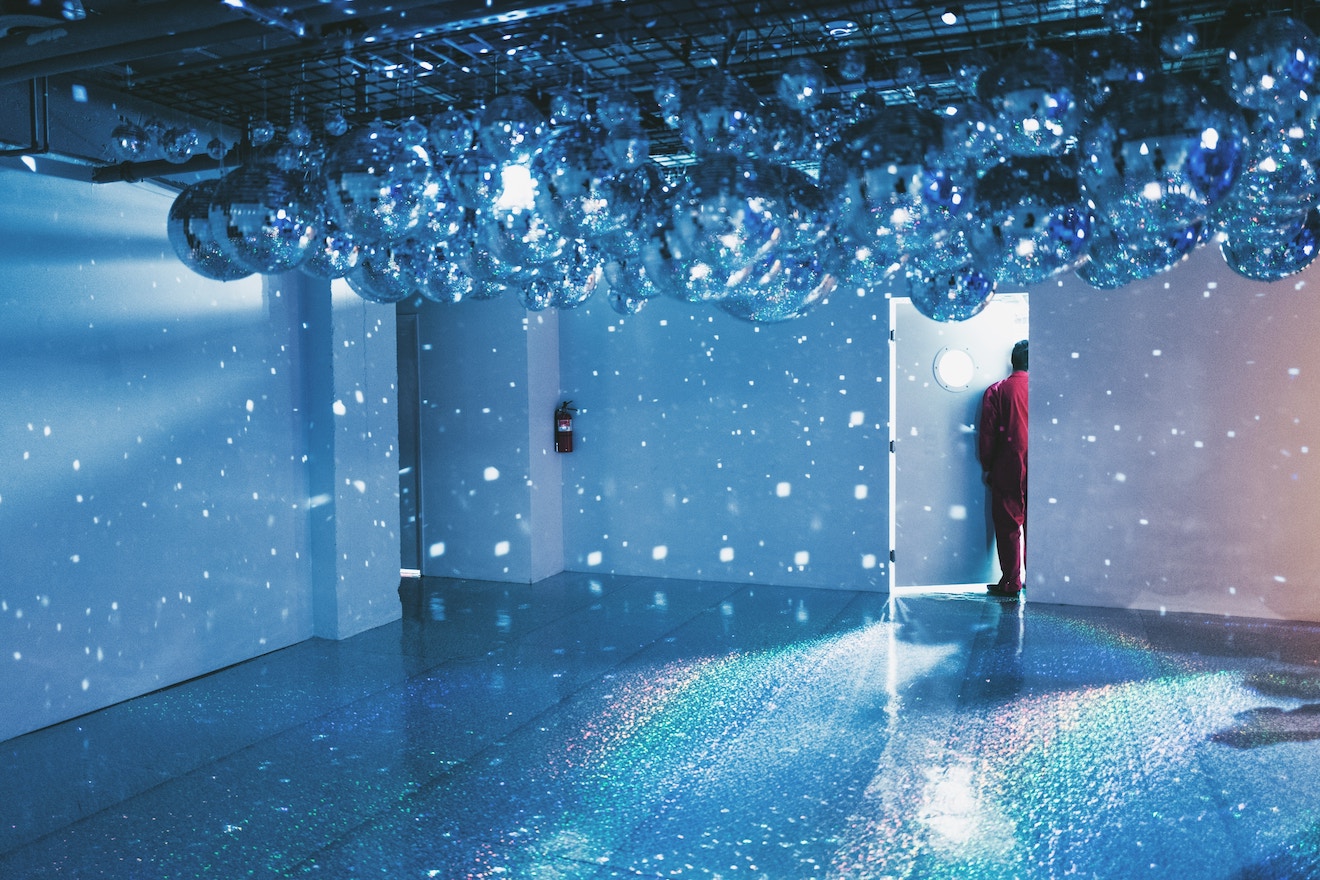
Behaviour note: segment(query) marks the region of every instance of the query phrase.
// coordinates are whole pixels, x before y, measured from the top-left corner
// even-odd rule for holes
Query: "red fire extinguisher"
[[[577,410],[572,405],[572,401],[565,401],[555,409],[554,420],[555,424],[554,435],[555,452],[560,453],[569,453],[573,451],[573,414]]]

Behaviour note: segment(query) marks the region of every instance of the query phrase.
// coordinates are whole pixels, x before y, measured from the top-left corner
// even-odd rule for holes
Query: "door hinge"
[[[889,560],[892,564],[896,561],[896,553],[894,549],[889,550]]]
[[[889,451],[891,454],[895,452],[895,441],[890,439],[889,444]]]

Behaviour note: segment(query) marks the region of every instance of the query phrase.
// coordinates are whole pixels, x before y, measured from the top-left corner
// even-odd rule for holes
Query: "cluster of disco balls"
[[[712,70],[682,88],[665,76],[653,88],[654,112],[679,134],[695,159],[680,175],[665,175],[653,161],[637,96],[609,90],[589,109],[578,92],[557,92],[544,111],[522,96],[504,95],[475,110],[453,109],[430,119],[349,129],[340,116],[328,119],[324,143],[299,126],[223,177],[183,190],[170,212],[169,235],[180,258],[201,275],[220,280],[296,269],[324,278],[343,277],[362,298],[385,304],[415,298],[441,303],[513,295],[528,309],[571,308],[601,295],[621,314],[634,314],[657,295],[710,304],[748,322],[774,322],[799,317],[838,289],[865,290],[904,282],[918,310],[937,321],[965,320],[978,313],[999,287],[1023,288],[1072,270],[1096,288],[1114,288],[1163,272],[1204,241],[1215,241],[1233,272],[1267,282],[1298,272],[1315,258],[1320,227],[1320,105],[1309,98],[1320,75],[1316,37],[1302,22],[1282,16],[1260,20],[1236,34],[1216,78],[1179,77],[1162,72],[1162,58],[1177,57],[1196,45],[1196,32],[1182,26],[1148,50],[1130,36],[1116,35],[1108,49],[1079,60],[1039,47],[976,71],[974,100],[951,107],[883,106],[860,92],[828,102],[826,72],[806,58],[785,65],[774,97],[765,101],[724,71]]]

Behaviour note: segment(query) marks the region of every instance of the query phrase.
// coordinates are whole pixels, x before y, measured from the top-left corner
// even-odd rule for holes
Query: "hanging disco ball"
[[[835,253],[827,251],[823,254],[803,253],[773,254],[758,262],[744,280],[727,296],[715,302],[717,307],[736,318],[755,323],[776,323],[799,318],[826,299],[838,287],[840,278],[837,268],[840,261]]]
[[[750,88],[740,80],[720,70],[712,70],[707,73],[685,105],[680,125],[680,134],[686,146],[700,156],[720,153],[738,156],[748,155],[754,149],[761,122],[760,100]]]
[[[240,265],[228,257],[215,239],[209,217],[209,208],[218,180],[203,180],[188,186],[176,197],[169,211],[167,222],[167,235],[176,255],[190,270],[206,278],[219,281],[237,280],[253,274],[252,270]]]
[[[640,106],[634,94],[626,89],[615,87],[607,90],[597,98],[595,118],[598,125],[607,130],[618,127],[640,122]]]
[[[939,322],[959,322],[967,320],[980,313],[992,298],[996,287],[995,282],[979,270],[971,266],[963,266],[948,272],[931,275],[912,273],[907,274],[908,294],[914,307],[926,317]]]
[[[367,240],[390,240],[402,238],[420,223],[426,204],[426,191],[432,175],[432,164],[426,151],[419,146],[407,147],[391,129],[378,122],[352,132],[336,141],[325,157],[322,173],[326,186],[327,201],[336,221],[351,234]]]
[[[682,123],[683,113],[683,95],[681,86],[673,77],[666,74],[659,74],[652,90],[652,95],[658,107],[661,118],[669,129],[678,129]]]
[[[213,194],[208,214],[213,231],[220,246],[231,259],[252,271],[264,274],[274,274],[297,268],[306,258],[316,236],[316,226],[320,213],[319,203],[312,198],[301,177],[283,171],[270,162],[255,162],[240,167],[220,180]]]
[[[555,265],[556,271],[546,273],[553,290],[552,305],[560,310],[576,308],[587,302],[603,284],[603,268],[601,255],[594,246],[581,242],[574,242]]]
[[[1240,247],[1259,231],[1269,243],[1275,240],[1274,230],[1294,226],[1297,217],[1303,217],[1320,201],[1320,172],[1315,161],[1307,158],[1303,145],[1292,137],[1289,129],[1258,124],[1248,139],[1245,165],[1233,189],[1212,215],[1212,222]]]
[[[1041,282],[1076,265],[1085,255],[1090,242],[1093,210],[1081,193],[1075,172],[1069,163],[1049,157],[1013,159],[988,171],[978,183],[976,215],[970,226],[969,242],[976,265],[999,285],[1024,286]]]
[[[194,128],[170,128],[162,135],[161,148],[163,157],[168,161],[175,164],[181,164],[187,161],[201,149],[201,134]]]
[[[1006,156],[1057,156],[1064,152],[1070,139],[1077,137],[1083,118],[1083,97],[1075,70],[1069,61],[1053,50],[1039,47],[1029,47],[1004,62],[986,69],[977,80],[978,97],[990,112],[1001,151]]]
[[[667,237],[668,248],[686,276],[687,300],[719,300],[743,282],[756,264],[774,252],[810,252],[832,234],[833,216],[819,187],[803,172],[762,160],[739,160],[727,155],[711,155],[692,168],[687,185],[678,192],[672,206],[672,230]]]
[[[111,148],[116,158],[125,161],[136,161],[141,159],[150,151],[152,144],[151,135],[141,126],[131,122],[125,121],[116,126],[111,133]]]
[[[818,106],[825,95],[827,80],[825,73],[819,64],[809,58],[799,57],[789,61],[782,70],[777,81],[777,96],[785,107],[798,112],[806,112]]]
[[[1208,95],[1193,83],[1159,77],[1145,83],[1119,83],[1085,129],[1080,140],[1080,179],[1085,190],[1094,200],[1099,211],[1114,228],[1162,236],[1203,221],[1212,209],[1229,194],[1246,160],[1246,121],[1228,101]]]
[[[554,304],[555,296],[554,285],[543,279],[535,278],[514,286],[513,291],[516,298],[521,305],[529,311],[538,312],[551,308]]]
[[[1076,275],[1092,287],[1099,289],[1116,289],[1130,283],[1152,277],[1169,269],[1194,249],[1201,239],[1202,227],[1199,223],[1186,229],[1164,234],[1152,234],[1130,229],[1117,230],[1104,221],[1096,221],[1086,259],[1076,268]]]
[[[533,163],[532,172],[538,183],[538,207],[570,236],[590,239],[611,235],[635,224],[643,203],[647,198],[652,173],[645,170],[621,171],[609,160],[605,148],[605,133],[599,128],[582,123],[560,129]]]
[[[826,151],[821,170],[822,187],[838,206],[840,230],[859,248],[868,251],[870,259],[892,271],[909,256],[938,248],[969,215],[973,170],[944,152],[942,134],[935,117],[910,106],[892,108],[886,115],[845,132],[841,140]]]
[[[361,246],[353,237],[335,224],[322,205],[315,228],[316,232],[306,258],[299,268],[304,274],[326,279],[342,278],[355,268],[361,257]]]
[[[528,163],[540,148],[547,129],[547,121],[544,114],[527,98],[516,95],[503,95],[493,100],[485,107],[476,133],[477,141],[497,163]]]
[[[1320,212],[1313,210],[1308,213],[1303,221],[1290,227],[1274,230],[1273,239],[1259,232],[1247,242],[1241,244],[1228,237],[1221,245],[1221,253],[1228,267],[1235,273],[1248,279],[1270,282],[1279,280],[1301,271],[1314,262],[1320,249]]]
[[[1236,32],[1227,49],[1224,76],[1227,91],[1239,105],[1252,110],[1264,111],[1279,110],[1289,111],[1309,105],[1320,69],[1320,43],[1312,30],[1303,22],[1287,16],[1273,16],[1257,20]]]
[[[353,291],[367,301],[383,304],[397,303],[418,294],[428,269],[429,254],[415,242],[404,240],[395,242],[370,244],[363,248],[358,265],[348,272],[345,279]]]

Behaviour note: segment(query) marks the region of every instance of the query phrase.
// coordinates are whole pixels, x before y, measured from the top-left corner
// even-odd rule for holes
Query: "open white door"
[[[973,587],[981,589],[999,578],[985,490],[975,450],[980,404],[985,388],[1010,373],[1009,355],[1015,342],[1028,336],[1027,294],[996,294],[981,313],[966,322],[937,323],[918,313],[907,298],[891,299],[890,469],[891,587]]]

